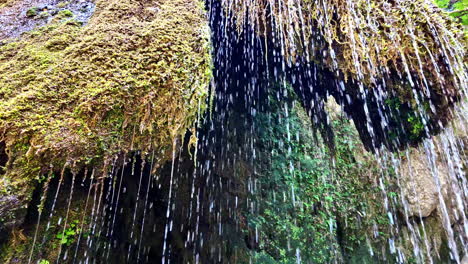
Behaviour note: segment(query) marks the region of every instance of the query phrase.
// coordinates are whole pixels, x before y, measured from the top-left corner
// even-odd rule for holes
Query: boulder
[[[402,162],[400,174],[400,181],[402,190],[408,203],[409,216],[426,217],[430,215],[439,205],[438,190],[436,182],[431,171],[431,168],[428,163],[426,155],[423,149],[411,149],[410,160],[405,160]],[[436,168],[439,179],[440,187],[444,196],[447,193],[448,171],[447,165],[438,158]]]

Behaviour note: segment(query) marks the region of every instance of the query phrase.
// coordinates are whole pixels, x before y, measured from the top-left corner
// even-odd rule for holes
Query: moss
[[[47,11],[43,11],[39,13],[39,18],[47,18],[51,16],[51,14]]]
[[[64,2],[59,2],[57,5],[58,8],[63,8],[67,6],[68,4],[69,6],[69,2],[67,1],[62,1]]]
[[[29,17],[33,17],[37,15],[37,7],[33,7],[33,8],[28,9],[26,13],[26,16]]]
[[[63,17],[73,17],[73,12],[67,9],[63,10],[62,10],[58,12],[58,16]]]
[[[211,63],[209,49],[207,23],[197,1],[184,0],[132,1],[101,1],[96,2],[96,13],[86,26],[82,27],[72,20],[52,23],[0,47],[0,141],[5,142],[9,158],[4,178],[16,188],[21,189],[39,174],[51,170],[57,170],[66,165],[78,168],[91,164],[105,171],[106,161],[116,154],[138,149],[147,152],[156,151],[161,162],[167,158],[173,141],[194,124],[198,111],[204,111]],[[157,12],[152,6],[158,6]]]
[[[287,61],[291,64],[301,60],[301,56],[316,62],[335,73],[337,78],[349,81],[347,86],[356,87],[353,83],[359,83],[370,89],[384,87],[386,91],[394,92],[400,96],[402,100],[411,103],[415,101],[412,91],[414,87],[421,96],[442,98],[450,102],[455,100],[466,87],[468,73],[465,66],[466,58],[466,40],[461,26],[455,23],[430,0],[402,1],[357,0],[353,1],[332,0],[323,5],[319,1],[303,0],[285,4],[271,4],[271,1],[259,0],[254,7],[250,7],[250,1],[238,1],[236,5],[226,4],[225,9],[234,17],[229,21],[237,21],[238,30],[244,29],[244,23],[250,23],[253,28],[261,29],[259,33],[271,38],[281,38],[282,51]],[[269,28],[276,28],[278,35],[273,34]],[[347,91],[352,94],[359,91]]]
[[[365,151],[354,125],[343,116],[336,103],[331,103],[329,98],[327,109],[331,114],[329,119],[335,133],[335,146],[333,151],[327,147],[321,134],[314,135],[311,129],[314,125],[304,108],[298,104],[294,95],[287,95],[286,89],[278,95],[271,88],[268,102],[262,110],[256,113],[252,122],[256,128],[251,128],[241,121],[245,117],[234,114],[229,116],[227,131],[241,131],[229,136],[229,142],[238,142],[231,152],[240,153],[243,146],[250,146],[242,140],[253,139],[255,150],[262,154],[256,157],[254,165],[243,159],[237,160],[232,171],[229,165],[223,168],[224,175],[234,181],[244,182],[251,175],[261,189],[248,198],[240,194],[239,200],[251,199],[259,208],[253,215],[247,206],[241,214],[245,214],[244,235],[260,237],[259,242],[251,252],[254,263],[267,263],[273,259],[278,263],[296,263],[296,251],[287,248],[298,249],[301,253],[301,258],[304,263],[330,263],[337,259],[345,263],[357,253],[355,264],[360,262],[356,259],[364,254],[371,263],[380,263],[378,257],[372,258],[367,251],[367,237],[372,238],[372,243],[386,245],[391,233],[388,215],[382,201],[382,193],[374,183],[377,179],[379,166],[372,154]],[[231,159],[228,154],[221,159]],[[283,199],[278,199],[278,194],[283,194]],[[234,246],[235,238],[229,241]],[[231,192],[238,194],[234,187]],[[379,233],[379,237],[374,237],[375,232]]]

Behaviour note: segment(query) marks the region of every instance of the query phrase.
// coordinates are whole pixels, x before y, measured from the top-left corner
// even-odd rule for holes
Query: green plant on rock
[[[41,12],[40,12],[38,16],[40,17],[38,18],[44,18],[42,19],[50,17],[52,15],[47,11],[43,11]]]
[[[58,8],[63,8],[67,6],[70,2],[68,1],[61,1],[63,2],[59,2],[57,5]]]
[[[408,116],[407,120],[410,126],[411,136],[412,139],[416,139],[420,138],[423,134],[424,130],[424,125],[420,117],[417,116],[413,114]]]
[[[79,226],[80,222],[78,220],[74,220],[74,221],[70,223],[66,229],[62,232],[56,235],[56,238],[59,239],[59,244],[69,246],[74,242],[75,242],[77,236],[80,232],[80,230]]]
[[[447,10],[448,11],[450,16],[458,20],[464,25],[468,25],[468,1],[464,0],[435,0],[435,2],[439,7]]]

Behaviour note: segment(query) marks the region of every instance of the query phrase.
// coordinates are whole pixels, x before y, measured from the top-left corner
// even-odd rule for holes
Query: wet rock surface
[[[461,263],[464,264],[468,264],[468,255],[465,255],[463,258]]]
[[[27,204],[19,197],[15,195],[10,195],[6,196],[0,196],[0,233],[3,235],[0,235],[0,242],[4,241],[7,238],[2,234],[8,234],[7,230],[8,231],[21,224],[26,214],[27,210]]]
[[[431,172],[431,168],[427,163],[427,159],[423,149],[413,149],[410,160],[405,160],[402,165],[401,178],[405,195],[408,202],[408,208],[410,216],[427,217],[437,208],[439,204],[437,184]],[[439,184],[444,195],[447,191],[447,183],[448,169],[446,165],[439,160],[438,159],[436,171],[439,176]]]
[[[0,8],[0,40],[18,37],[25,32],[30,31],[38,27],[43,26],[55,19],[73,19],[81,23],[85,24],[94,12],[95,8],[94,0],[65,1],[47,0],[35,0],[33,1],[14,1],[6,4]]]

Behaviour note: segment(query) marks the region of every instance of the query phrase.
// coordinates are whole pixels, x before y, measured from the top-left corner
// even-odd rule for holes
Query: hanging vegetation
[[[252,26],[259,34],[276,39],[282,46],[282,54],[290,65],[301,57],[323,64],[339,78],[348,81],[357,82],[362,94],[365,87],[382,89],[386,92],[395,92],[404,100],[417,104],[415,97],[433,98],[440,95],[444,104],[455,101],[467,89],[466,52],[466,37],[463,30],[449,19],[433,2],[428,0],[406,1],[328,0],[314,1],[304,0],[284,1],[262,0],[224,1],[224,7],[240,30],[247,24]]]

